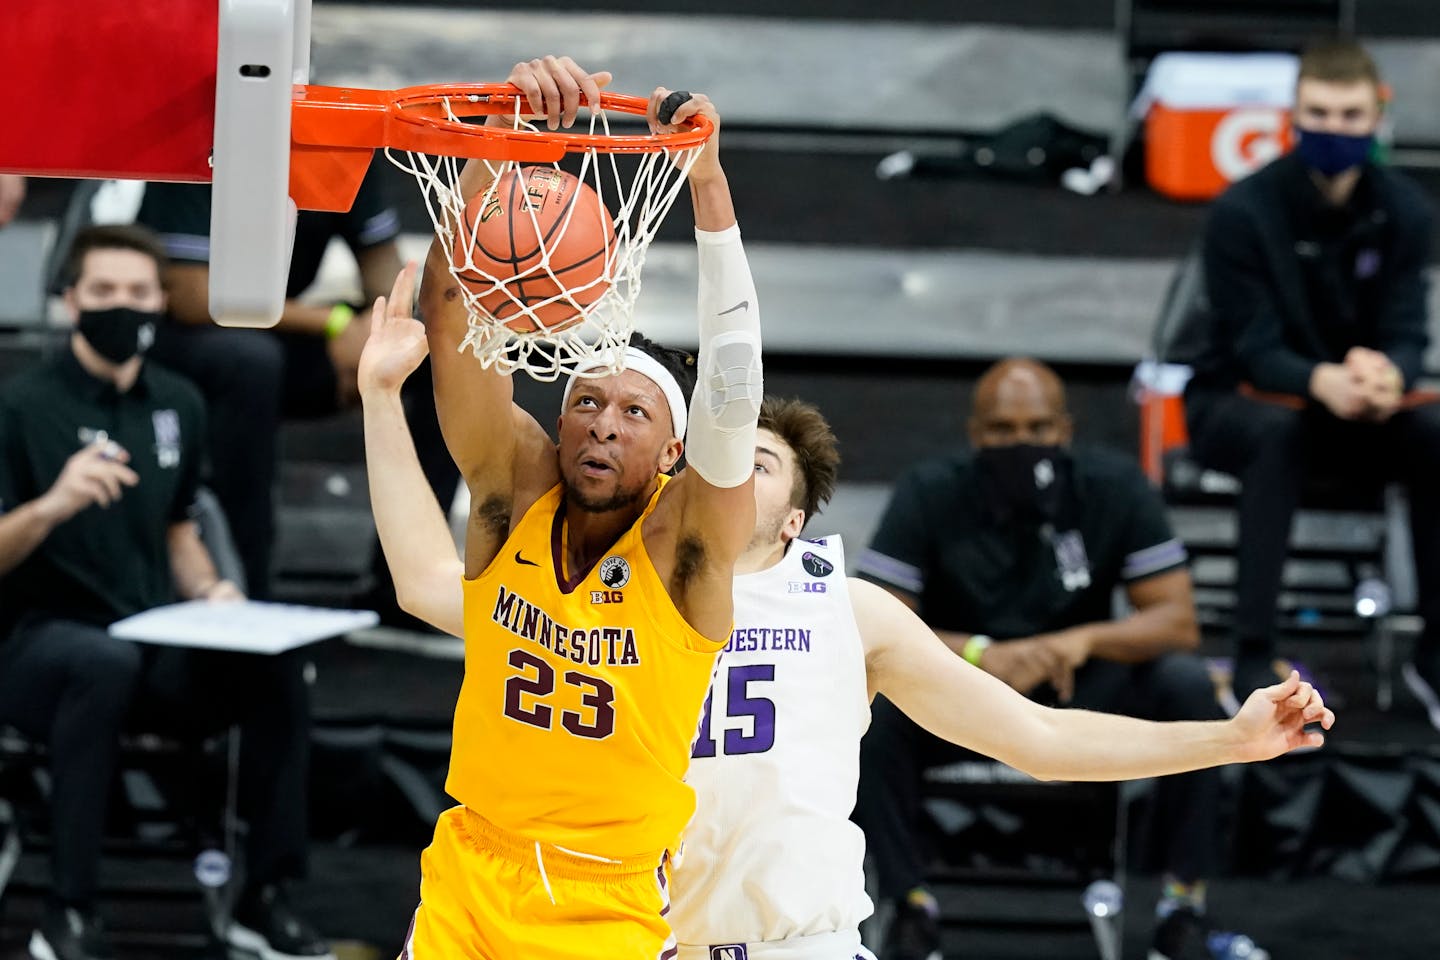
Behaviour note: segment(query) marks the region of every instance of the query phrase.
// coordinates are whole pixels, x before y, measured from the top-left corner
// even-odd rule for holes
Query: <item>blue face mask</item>
[[[1296,131],[1298,138],[1296,152],[1307,166],[1326,177],[1333,177],[1362,164],[1369,158],[1375,139],[1373,134],[1359,136],[1308,130],[1298,127]]]

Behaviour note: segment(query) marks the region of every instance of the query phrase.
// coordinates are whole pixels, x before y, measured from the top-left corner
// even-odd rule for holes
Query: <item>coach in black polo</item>
[[[214,477],[211,485],[231,521],[252,596],[263,600],[269,595],[279,428],[283,420],[328,416],[359,401],[356,378],[360,353],[369,333],[368,305],[389,292],[402,263],[396,241],[401,225],[397,210],[386,202],[376,168],[362,182],[352,208],[344,213],[300,211],[297,217],[283,313],[273,330],[221,328],[210,320],[208,297],[212,197],[209,184],[148,183],[136,221],[156,231],[169,257],[165,283],[171,292],[166,321],[158,325],[154,358],[193,380],[203,393],[209,410]],[[459,473],[446,448],[435,411],[433,386],[428,359],[406,385],[403,398],[422,468],[439,502],[447,505],[454,497]],[[326,251],[336,237],[345,242],[358,269],[364,307],[357,309],[347,304],[319,305],[299,299],[315,284]],[[375,588],[362,605],[373,606],[388,623],[411,626],[417,623],[398,610],[382,550],[374,550]]]
[[[220,578],[189,514],[199,483],[206,414],[199,394],[189,382],[144,360],[166,299],[160,284],[162,254],[152,234],[135,227],[94,227],[76,236],[65,300],[77,324],[66,350],[8,382],[0,392],[0,598],[12,631],[0,644],[0,717],[48,748],[52,779],[52,901],[31,941],[31,955],[73,960],[111,956],[93,905],[109,784],[116,764],[117,734],[132,720],[151,729],[190,735],[242,722],[241,807],[249,825],[246,887],[231,936],[264,940],[272,956],[324,957],[329,947],[287,907],[278,883],[303,872],[306,858],[305,787],[309,726],[307,693],[296,658],[144,647],[108,636],[109,622],[177,599],[242,600],[238,586]]]
[[[1103,450],[1070,447],[1071,425],[1061,381],[1049,367],[1030,360],[1007,360],[995,365],[977,382],[969,424],[973,452],[920,463],[901,478],[869,549],[859,559],[860,574],[885,586],[912,607],[958,654],[1023,694],[1052,703],[1161,720],[1209,720],[1222,715],[1204,664],[1190,652],[1199,641],[1185,551],[1171,531],[1160,498],[1132,460]],[[917,837],[921,773],[929,767],[965,757],[964,751],[928,734],[880,697],[862,747],[862,772],[857,813],[876,863],[881,895],[898,901],[894,936],[884,954],[897,960],[925,957],[938,948],[934,901],[924,886],[924,860]],[[1163,778],[1157,787],[1153,821],[1157,858],[1167,875],[1151,957],[1190,958],[1213,930],[1204,913],[1204,882],[1218,865],[1217,770]],[[1111,605],[1116,588],[1123,589],[1134,612],[1117,619]]]

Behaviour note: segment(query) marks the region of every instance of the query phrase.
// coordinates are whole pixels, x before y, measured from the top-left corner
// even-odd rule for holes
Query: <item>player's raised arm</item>
[[[852,579],[849,583],[854,611],[865,645],[872,692],[881,692],[904,713],[934,735],[994,758],[1041,780],[1097,781],[1156,777],[1224,764],[1269,759],[1296,748],[1321,746],[1324,735],[1305,731],[1305,724],[1317,722],[1328,730],[1335,718],[1316,691],[1293,674],[1283,683],[1255,691],[1235,717],[1227,721],[1155,722],[1097,712],[1040,706],[954,654],[899,600],[875,584]]]
[[[475,577],[488,563],[508,533],[512,521],[559,478],[550,438],[534,419],[513,403],[513,386],[508,376],[483,367],[460,346],[469,330],[466,302],[450,267],[453,252],[437,237],[426,260],[418,310],[425,324],[431,355],[439,420],[448,449],[466,481],[475,508],[467,535],[466,574]],[[544,117],[553,130],[556,124],[571,125],[581,105],[599,105],[600,88],[610,81],[609,73],[587,73],[567,57],[547,57],[516,64],[507,80],[523,92],[533,115]],[[495,168],[485,160],[470,160],[460,175],[459,188],[466,201],[483,192],[495,176]],[[492,117],[490,122],[509,123],[508,118]]]
[[[717,129],[688,173],[694,211],[699,266],[697,383],[692,395],[685,444],[687,468],[676,483],[679,501],[676,534],[677,563],[670,594],[693,627],[714,639],[723,639],[730,630],[733,605],[730,594],[734,562],[752,537],[755,509],[752,485],[757,418],[763,393],[759,304],[739,232],[727,180],[719,161],[720,116],[708,98],[697,93],[679,104],[668,118],[661,113],[678,98],[662,87],[652,94],[649,118],[653,129],[668,132],[697,113],[706,116]]]
[[[359,362],[358,381],[364,415],[365,443],[370,498],[380,542],[393,577],[398,604],[406,612],[446,632],[460,637],[463,627],[462,569],[444,514],[424,476],[406,419],[400,389],[428,353],[424,327],[411,316],[415,266],[410,263],[400,272],[389,297],[379,297],[373,307],[370,332]]]

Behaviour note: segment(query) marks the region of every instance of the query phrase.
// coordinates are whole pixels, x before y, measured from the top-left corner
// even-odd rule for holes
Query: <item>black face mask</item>
[[[975,455],[982,496],[989,513],[1001,524],[1009,522],[1058,523],[1069,498],[1073,474],[1073,461],[1068,451],[1059,446],[1019,444],[979,448]]]
[[[120,364],[146,351],[153,341],[156,323],[160,320],[160,313],[142,311],[127,307],[115,307],[102,310],[83,310],[79,313],[77,329],[87,342],[102,357],[113,364]]]

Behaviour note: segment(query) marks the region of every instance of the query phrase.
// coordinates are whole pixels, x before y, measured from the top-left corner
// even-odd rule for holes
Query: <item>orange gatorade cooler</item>
[[[1298,71],[1298,58],[1288,54],[1242,54],[1164,53],[1154,59],[1133,111],[1137,118],[1143,118],[1146,144],[1146,178],[1154,190],[1180,200],[1205,200],[1289,150],[1292,140],[1290,113]]]

